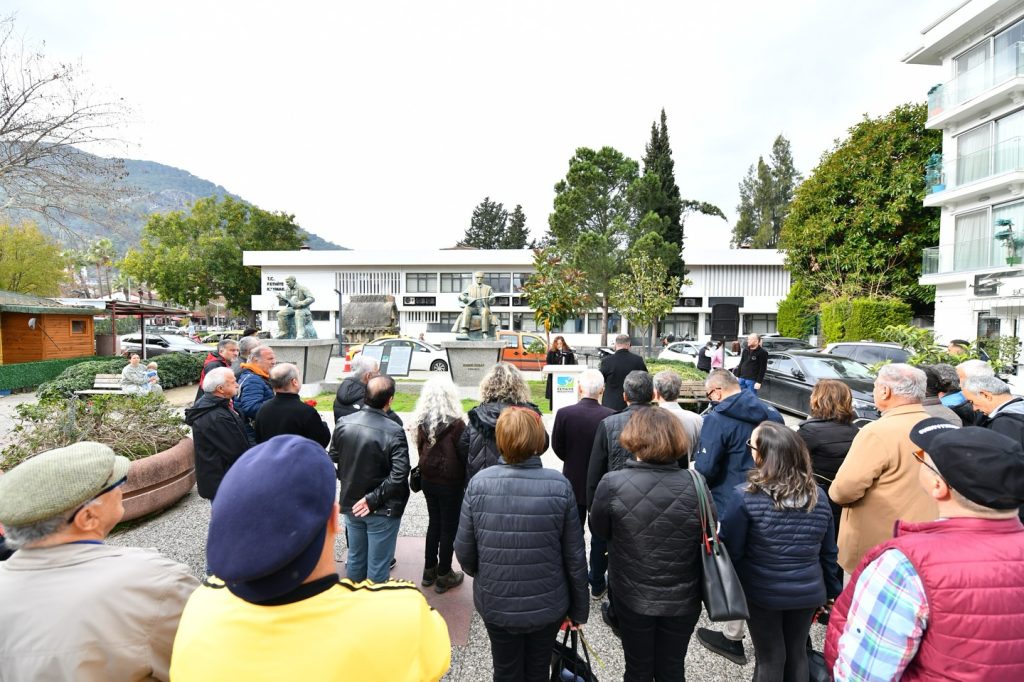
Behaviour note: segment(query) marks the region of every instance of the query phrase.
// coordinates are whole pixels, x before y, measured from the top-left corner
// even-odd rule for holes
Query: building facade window
[[[461,293],[472,280],[471,273],[466,272],[456,273],[446,272],[448,273],[440,273],[440,289],[441,293]]]
[[[959,215],[955,218],[954,238],[954,270],[963,271],[989,267],[994,264],[998,248],[998,244],[993,236],[993,222],[987,209]]]
[[[511,273],[498,273],[488,272],[484,274],[484,283],[490,285],[495,293],[511,293],[511,285],[512,277]]]
[[[343,271],[337,273],[337,288],[342,294],[353,295],[375,294],[396,295],[400,294],[401,274],[398,270],[379,270],[377,271]]]
[[[330,311],[324,311],[312,310],[311,313],[313,321],[330,321]]]
[[[997,317],[991,316],[989,311],[982,311],[978,313],[977,334],[977,338],[990,338],[1000,336],[1001,320]]]
[[[659,336],[673,336],[677,339],[693,339],[697,338],[698,314],[669,314],[664,316],[658,327],[658,332]]]
[[[406,273],[406,293],[437,293],[437,273]]]
[[[512,273],[512,293],[521,293],[529,279],[530,273]]]
[[[587,333],[594,334],[600,334],[601,318],[601,313],[588,313],[587,318]],[[608,318],[608,326],[607,330],[609,334],[616,334],[620,333],[621,327],[621,315],[610,310]]]
[[[86,320],[72,319],[71,322],[71,334],[85,334],[86,328]]]
[[[452,326],[456,323],[460,316],[460,312],[440,311],[438,314],[438,322],[445,325],[450,328]]]
[[[743,333],[748,334],[753,333],[762,334],[777,333],[776,320],[776,314],[749,314],[743,314]]]

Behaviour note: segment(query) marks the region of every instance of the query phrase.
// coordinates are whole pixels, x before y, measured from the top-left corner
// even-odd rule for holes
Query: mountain
[[[96,218],[92,220],[70,216],[63,219],[64,227],[79,235],[87,242],[95,238],[105,236],[110,238],[120,254],[139,243],[140,233],[151,213],[165,213],[178,210],[187,210],[189,205],[198,199],[215,195],[220,198],[228,196],[241,201],[246,200],[230,192],[222,186],[196,176],[185,170],[150,161],[123,159],[125,176],[117,193],[121,198],[113,202],[90,202],[89,213]],[[69,245],[80,246],[57,221],[22,211],[10,211],[12,220],[30,220]],[[306,231],[308,245],[311,250],[348,250]]]

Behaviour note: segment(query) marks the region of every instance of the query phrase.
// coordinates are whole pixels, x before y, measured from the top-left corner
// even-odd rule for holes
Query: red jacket
[[[902,680],[947,680],[961,682],[1007,680],[1024,680],[1024,528],[1018,518],[999,520],[973,518],[954,518],[922,523],[897,522],[893,539],[875,547],[864,557],[831,613],[825,644],[825,658],[830,671],[834,666],[838,653],[838,643],[844,629],[857,580],[866,566],[888,549],[898,549],[909,559],[921,579],[928,604],[929,617],[917,654],[905,670]]]

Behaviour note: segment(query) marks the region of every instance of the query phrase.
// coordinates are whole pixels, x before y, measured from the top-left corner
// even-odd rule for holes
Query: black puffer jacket
[[[336,425],[341,416],[346,416],[362,409],[366,391],[366,385],[353,376],[350,376],[343,380],[338,389],[333,407],[334,421]]]
[[[244,423],[242,416],[232,408],[229,399],[205,393],[194,406],[185,410],[185,423],[192,427],[195,453],[195,467],[198,493],[203,498],[213,500],[222,479],[230,467],[244,452],[255,444]]]
[[[633,404],[601,421],[596,430],[587,472],[587,507],[591,506],[600,480],[607,472],[621,470],[627,462],[635,459],[633,454],[620,445],[619,436],[635,411],[651,407],[654,403]]]
[[[661,464],[627,461],[623,469],[606,474],[599,484],[591,510],[590,523],[592,532],[609,540],[609,582],[617,603],[622,602],[630,611],[649,616],[680,616],[698,613],[701,609],[700,581],[702,570],[699,548],[702,531],[695,488],[690,474],[673,463]]]
[[[812,418],[800,423],[797,431],[804,441],[810,453],[813,472],[819,484],[827,489],[834,479],[849,450],[851,443],[860,430],[857,426],[824,419]]]
[[[466,480],[470,479],[477,473],[498,463],[500,458],[497,448],[495,434],[496,423],[502,411],[513,405],[505,402],[485,402],[470,410],[468,414],[468,426],[462,433],[458,443],[459,456],[467,462]],[[540,416],[540,409],[530,402],[514,406],[530,408]],[[545,452],[549,445],[549,437],[545,433]]]
[[[409,497],[408,477],[410,468],[408,444],[404,430],[379,409],[365,406],[359,412],[339,420],[333,435],[330,451],[332,459],[338,462],[338,478],[341,483],[339,500],[342,513],[350,512],[353,505],[365,496],[371,513],[400,518]]]
[[[568,617],[578,623],[585,623],[589,614],[587,564],[577,508],[570,484],[559,472],[543,468],[539,457],[532,457],[522,464],[493,466],[481,472],[470,481],[464,498],[455,546],[456,555],[464,571],[474,577],[474,603],[484,622],[514,632],[529,632]]]

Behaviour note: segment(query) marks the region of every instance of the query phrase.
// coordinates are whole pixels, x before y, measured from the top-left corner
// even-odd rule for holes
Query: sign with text
[[[284,280],[271,275],[266,275],[264,283],[264,291],[275,293],[278,292],[283,292],[286,288]]]

